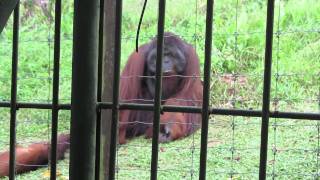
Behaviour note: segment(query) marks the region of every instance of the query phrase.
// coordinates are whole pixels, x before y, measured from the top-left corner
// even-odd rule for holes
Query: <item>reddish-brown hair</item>
[[[200,70],[199,59],[193,47],[172,33],[165,33],[164,44],[174,45],[181,49],[186,58],[186,66],[184,72],[179,75],[184,76],[176,89],[177,89],[177,93],[173,94],[169,99],[173,99],[169,103],[177,105],[192,106],[201,106],[202,94],[202,85],[200,77]],[[153,97],[148,92],[147,88],[143,81],[143,76],[145,75],[146,59],[147,53],[156,46],[157,39],[153,39],[151,42],[141,46],[138,52],[133,52],[130,56],[126,65],[121,75],[120,88],[120,101],[123,102],[148,103],[152,104]],[[145,111],[122,110],[120,113],[119,143],[125,143],[127,138],[145,133],[153,121],[153,113]],[[196,114],[187,114],[183,120],[184,121],[189,122],[193,121],[200,122],[200,117]],[[162,81],[166,81],[164,77]],[[165,99],[162,103],[166,103]]]

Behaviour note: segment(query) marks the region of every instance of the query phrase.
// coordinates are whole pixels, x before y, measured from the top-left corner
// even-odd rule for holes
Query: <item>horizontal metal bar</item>
[[[300,112],[286,112],[274,111],[270,111],[270,118],[283,118],[292,119],[311,120],[320,120],[320,113],[316,113]],[[256,110],[252,110],[232,109],[221,109],[213,108],[210,110],[210,114],[219,115],[227,115],[236,116],[255,117],[261,117],[262,115],[262,111]]]
[[[270,113],[270,117],[275,118],[282,118],[293,119],[310,120],[320,120],[320,113],[315,113],[299,112],[283,112],[275,111],[271,111]]]
[[[256,110],[229,109],[219,108],[210,108],[209,114],[214,115],[228,115],[233,116],[256,117],[262,117],[262,111]],[[296,112],[270,111],[270,118],[280,118],[310,120],[320,120],[320,113]],[[201,113],[201,107],[181,106],[169,106],[165,105],[167,106],[162,106],[162,112],[174,112],[195,113]],[[153,104],[148,104],[126,103],[120,103],[119,109],[122,110],[126,109],[131,110],[138,110],[153,111]],[[21,108],[48,109],[52,109],[52,104],[48,103],[21,103],[17,102],[17,109]],[[97,108],[102,109],[112,109],[112,102],[100,102],[97,104]],[[70,110],[71,104],[59,104],[58,106],[60,110]],[[10,102],[0,102],[0,107],[10,108]]]
[[[210,108],[209,113],[209,114],[214,115],[225,115],[238,116],[257,117],[261,117],[262,115],[262,111],[256,110],[250,110],[234,109],[214,108]],[[297,112],[286,112],[274,111],[270,111],[270,117],[273,118],[280,118],[297,119],[316,120],[320,120],[320,113]],[[201,107],[183,106],[169,106],[165,105],[167,106],[162,106],[162,112],[174,112],[195,113],[201,113],[202,111]],[[126,109],[133,110],[138,110],[153,111],[153,104],[147,104],[127,103],[120,103],[120,105],[119,109],[122,110]],[[98,102],[98,108],[103,109],[110,109],[111,107],[111,103],[100,102],[99,104]]]
[[[97,107],[99,109],[112,109],[112,103],[110,102],[98,102]]]
[[[179,106],[167,105],[166,106],[162,106],[162,111],[165,112],[176,112],[191,113],[202,113],[202,111],[201,107],[184,106]]]
[[[161,106],[161,111],[164,112],[176,112],[193,113],[201,113],[201,107],[185,106],[179,106],[168,105],[164,106]],[[152,104],[147,104],[129,103],[120,103],[119,105],[119,109],[122,110],[136,110],[153,111],[154,109],[154,105]],[[103,102],[98,103],[98,108],[103,109],[110,109],[112,108],[112,104],[108,102]]]
[[[167,106],[161,106],[161,111],[164,112],[176,112],[195,113],[201,113],[201,109],[200,107],[182,106],[177,106],[169,105],[171,106],[165,105]],[[147,104],[129,103],[120,103],[119,105],[119,109],[122,110],[136,110],[153,111],[154,109],[154,105],[152,104]],[[109,102],[102,102],[98,103],[98,108],[103,109],[110,109],[112,108],[112,104]]]
[[[27,103],[17,102],[17,106],[16,104],[17,109],[23,108],[28,109],[52,109],[53,107],[54,106],[50,103]],[[71,105],[69,104],[59,104],[58,107],[59,110],[69,110],[71,109]],[[10,108],[10,102],[0,102],[0,107],[5,107]]]
[[[209,113],[211,114],[218,115],[223,115],[240,116],[257,117],[261,117],[262,115],[262,111],[254,110],[248,110],[236,109],[232,109],[216,108],[211,108]]]
[[[153,111],[154,109],[154,105],[152,104],[141,104],[129,103],[125,103],[123,104],[119,104],[119,109],[122,110],[128,109],[131,110],[138,110]]]

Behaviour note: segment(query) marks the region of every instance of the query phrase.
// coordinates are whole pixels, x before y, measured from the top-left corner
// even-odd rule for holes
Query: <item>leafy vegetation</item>
[[[211,106],[217,107],[261,110],[263,81],[266,8],[266,1],[258,0],[221,0],[215,2],[214,13],[211,91]],[[272,110],[306,112],[319,112],[320,78],[320,0],[277,0],[275,10],[271,105]],[[26,0],[22,1],[19,51],[18,98],[19,102],[51,102],[52,92],[53,45],[54,26],[53,21],[53,1],[46,6]],[[220,116],[211,116],[208,145],[207,179],[258,179],[261,118],[255,118]],[[271,119],[269,129],[268,178],[285,179],[317,179],[319,174],[319,158],[320,126],[319,122],[281,119]],[[166,21],[165,30],[176,33],[195,46],[203,67],[204,61],[204,48],[206,0],[167,0]],[[159,158],[159,179],[198,179],[200,143],[200,130],[195,135],[175,142],[160,145]],[[119,179],[148,179],[151,155],[151,141],[140,137],[119,148],[118,153]],[[51,112],[47,110],[19,109],[17,116],[17,140],[20,145],[27,145],[36,141],[50,139],[50,128]],[[73,6],[72,1],[64,1],[63,5],[61,46],[60,103],[70,103],[71,87],[72,38]],[[143,0],[125,0],[123,11],[122,49],[121,62],[123,67],[128,56],[135,49],[135,35]],[[12,19],[0,36],[0,101],[10,101],[10,96],[12,25]],[[156,35],[157,19],[157,0],[149,0],[141,30],[140,45]],[[6,108],[0,108],[0,150],[8,149],[10,111]],[[61,111],[59,115],[59,132],[65,132],[69,130],[70,111]],[[19,176],[18,179],[48,179],[46,168]],[[68,160],[58,162],[59,179],[68,179]]]

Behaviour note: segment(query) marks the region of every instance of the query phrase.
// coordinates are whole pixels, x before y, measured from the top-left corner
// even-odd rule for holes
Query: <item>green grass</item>
[[[213,36],[212,70],[210,104],[214,107],[248,109],[260,110],[262,106],[262,99],[265,35],[266,1],[258,0],[239,0],[238,5],[236,0],[215,1]],[[320,0],[284,0],[280,4],[276,0],[271,97],[272,101],[271,110],[303,112],[319,112],[320,56]],[[258,179],[260,136],[260,118],[253,118],[222,116],[211,116],[209,130],[207,172],[208,179]],[[49,22],[39,7],[33,8],[31,15],[26,16],[29,6],[22,6],[22,19],[20,31],[19,60],[18,100],[22,102],[51,102],[52,92],[53,44],[53,23]],[[318,179],[315,175],[319,172],[318,155],[320,138],[318,122],[281,119],[270,119],[268,155],[268,179]],[[202,66],[204,62],[204,44],[206,0],[168,0],[166,14],[166,31],[174,32],[190,43],[195,45]],[[160,145],[159,158],[159,179],[198,179],[200,148],[200,130],[193,135],[174,142]],[[151,141],[139,136],[118,149],[118,161],[119,170],[117,175],[118,179],[150,179]],[[19,109],[17,116],[17,142],[22,145],[27,145],[33,142],[50,139],[51,112],[47,110]],[[70,103],[71,86],[72,37],[73,5],[68,1],[63,4],[61,47],[60,103]],[[135,47],[135,34],[143,1],[128,0],[124,1],[123,18],[121,66],[124,66],[128,57]],[[10,97],[12,19],[0,36],[0,101],[9,101]],[[140,44],[145,43],[156,34],[157,16],[157,0],[149,0],[140,34]],[[10,111],[6,108],[0,108],[0,151],[8,149]],[[59,132],[69,132],[70,111],[59,111]],[[17,179],[47,179],[47,168],[17,176]],[[59,179],[68,179],[68,158],[58,163]],[[236,81],[226,82],[224,76],[231,73],[241,75]]]

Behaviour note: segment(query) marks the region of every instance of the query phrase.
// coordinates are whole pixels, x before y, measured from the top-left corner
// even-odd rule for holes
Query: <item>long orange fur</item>
[[[16,173],[21,173],[36,169],[41,165],[45,165],[48,163],[49,159],[50,150],[50,146],[51,145],[46,142],[38,142],[40,143],[35,143],[28,146],[29,147],[25,147],[17,146],[16,149]],[[70,139],[69,134],[62,134],[58,136],[57,153],[57,158],[58,160],[63,158],[66,151],[69,147]],[[9,151],[5,151],[7,152],[0,153],[0,177],[8,176],[9,174]]]

